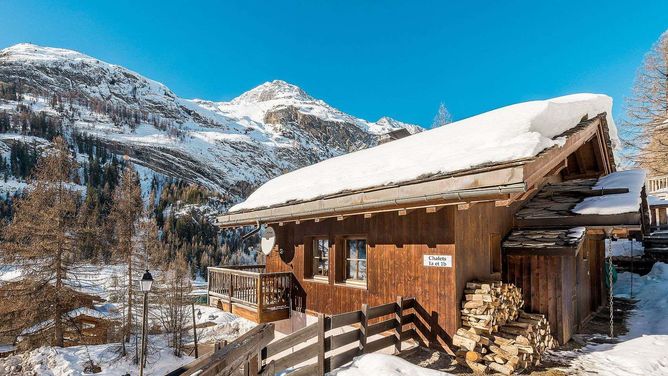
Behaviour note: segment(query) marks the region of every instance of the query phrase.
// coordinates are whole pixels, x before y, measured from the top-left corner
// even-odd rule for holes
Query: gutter
[[[520,182],[507,185],[459,190],[445,193],[428,194],[392,199],[379,200],[371,203],[366,203],[345,205],[327,209],[295,210],[285,213],[274,213],[279,209],[286,209],[286,207],[262,209],[243,213],[223,215],[219,217],[216,226],[231,227],[257,223],[265,223],[296,219],[307,217],[330,217],[364,211],[370,211],[391,206],[396,206],[407,209],[417,205],[438,206],[440,204],[426,205],[435,201],[454,200],[462,201],[466,199],[484,196],[520,193],[528,192],[525,182]],[[324,199],[309,203],[322,207]]]

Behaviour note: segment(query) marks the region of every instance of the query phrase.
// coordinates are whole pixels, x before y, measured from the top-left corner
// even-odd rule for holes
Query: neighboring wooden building
[[[69,312],[64,315],[64,346],[93,345],[108,343],[109,341],[111,332],[118,323],[107,315],[94,309],[82,307]],[[53,320],[46,320],[35,325],[23,331],[17,339],[17,349],[21,351],[27,350],[47,345],[53,345],[54,339],[54,325]]]
[[[487,164],[452,172],[429,175],[398,183],[339,192],[307,200],[296,200],[263,207],[251,208],[221,216],[218,223],[225,228],[262,223],[275,231],[276,245],[266,260],[266,274],[260,274],[242,289],[255,297],[252,304],[235,294],[227,294],[234,278],[227,268],[210,269],[209,295],[211,303],[230,308],[237,306],[251,312],[262,312],[266,290],[276,295],[285,290],[268,288],[262,280],[276,272],[293,275],[289,301],[282,305],[283,309],[331,314],[354,311],[362,304],[377,305],[394,301],[397,296],[414,297],[422,312],[419,316],[438,327],[436,338],[428,339],[431,346],[446,347],[460,324],[460,306],[466,282],[474,279],[511,281],[523,287],[528,311],[547,313],[554,329],[560,330],[559,341],[567,341],[580,322],[603,303],[604,289],[598,278],[603,267],[603,237],[612,233],[642,232],[647,209],[640,204],[632,214],[604,216],[566,213],[586,196],[623,194],[629,190],[591,190],[596,178],[615,172],[606,114],[602,113],[569,125],[566,131],[554,138],[564,140],[560,144],[538,152],[532,157]],[[580,182],[578,199],[560,207],[561,213],[548,220],[532,218],[530,207],[545,191],[575,181]],[[586,225],[578,238],[547,250],[523,239],[523,235],[568,240],[568,229]],[[399,151],[412,137],[380,146],[373,153]],[[336,167],[336,159],[322,162],[321,168]],[[580,294],[573,297],[573,286],[584,288]],[[531,228],[531,233],[520,232],[525,228]]]

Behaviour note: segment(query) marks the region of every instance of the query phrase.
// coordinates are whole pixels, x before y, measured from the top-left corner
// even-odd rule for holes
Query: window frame
[[[369,249],[368,240],[366,236],[347,236],[343,238],[342,262],[343,260],[342,271],[342,282],[346,284],[357,286],[367,286],[369,277],[368,274],[369,273],[368,260]],[[359,275],[359,261],[363,259],[366,267],[365,279],[349,278],[348,273],[349,261],[353,259],[349,256],[349,252],[348,241],[353,240],[363,240],[365,245],[365,259],[356,258],[353,260],[357,260],[356,274]]]
[[[311,236],[310,239],[310,243],[311,251],[309,255],[310,269],[310,274],[309,279],[321,281],[329,281],[331,273],[332,267],[332,245],[329,237],[325,236]],[[315,243],[321,240],[327,241],[328,256],[327,257],[327,275],[317,274],[317,270],[315,262],[316,258],[315,254],[316,252],[316,248]]]

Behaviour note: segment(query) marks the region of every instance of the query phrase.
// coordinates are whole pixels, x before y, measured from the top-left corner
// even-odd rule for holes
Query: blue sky
[[[457,120],[508,104],[578,92],[602,92],[615,98],[615,116],[623,115],[623,99],[629,95],[634,75],[645,53],[668,26],[668,1],[576,1],[544,2],[495,1],[435,2],[381,1],[233,1],[226,2],[112,1],[0,1],[0,48],[21,42],[73,49],[128,68],[164,83],[182,97],[227,100],[267,80],[282,79],[291,82],[344,111],[373,121],[384,115],[428,126],[442,100]]]

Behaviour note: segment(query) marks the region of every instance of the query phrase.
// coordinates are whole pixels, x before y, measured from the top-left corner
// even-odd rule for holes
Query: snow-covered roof
[[[73,319],[83,315],[91,317],[96,318],[102,319],[109,318],[106,314],[97,310],[86,307],[81,307],[68,312],[62,317]],[[38,323],[26,329],[21,332],[20,336],[23,336],[33,334],[45,329],[53,325],[54,321],[53,319],[49,319]]]
[[[649,195],[647,196],[648,204],[651,206],[668,206],[668,199],[667,199],[653,195]]]
[[[486,164],[509,162],[533,157],[549,147],[564,145],[565,138],[558,136],[578,125],[584,116],[590,118],[606,112],[610,137],[614,145],[618,144],[617,132],[612,117],[612,98],[598,94],[576,94],[546,100],[526,102],[504,107],[392,142],[330,159],[296,170],[273,179],[261,186],[243,202],[232,207],[229,212],[237,212],[275,206],[292,202],[307,201],[340,193],[356,191],[413,181],[419,178],[451,173]]]
[[[639,169],[611,173],[598,179],[597,183],[591,189],[605,189],[628,188],[629,192],[616,194],[609,194],[601,196],[588,197],[576,205],[572,210],[575,214],[585,214],[608,215],[638,212],[642,201],[641,191],[645,183],[646,175],[645,170]]]

